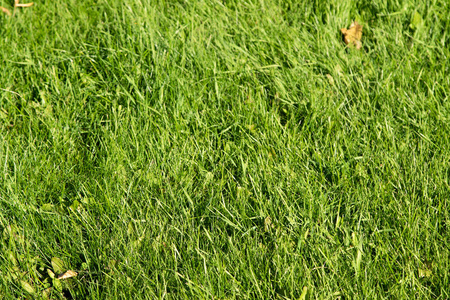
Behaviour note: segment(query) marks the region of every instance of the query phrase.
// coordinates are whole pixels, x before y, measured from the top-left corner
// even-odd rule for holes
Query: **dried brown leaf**
[[[58,275],[57,279],[66,279],[68,278],[75,277],[79,274],[77,272],[70,270],[67,271]]]
[[[18,4],[16,7],[30,7],[35,4],[33,2],[31,3]]]
[[[29,7],[33,5],[34,4],[33,2],[29,3],[24,3],[22,4],[18,2],[21,0],[15,0],[14,5],[14,7]]]
[[[347,45],[352,45],[359,49],[362,47],[361,41],[362,35],[362,28],[363,28],[360,24],[356,22],[352,22],[352,23],[349,28],[350,29],[342,28],[341,31],[344,41]]]

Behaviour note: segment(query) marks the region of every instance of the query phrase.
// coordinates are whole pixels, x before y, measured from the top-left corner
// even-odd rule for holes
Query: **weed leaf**
[[[53,257],[51,261],[52,266],[53,268],[53,272],[56,273],[62,273],[64,270],[64,263],[61,259],[57,257]]]
[[[35,289],[27,282],[22,280],[20,282],[23,289],[28,292],[28,293],[33,294],[35,293]]]

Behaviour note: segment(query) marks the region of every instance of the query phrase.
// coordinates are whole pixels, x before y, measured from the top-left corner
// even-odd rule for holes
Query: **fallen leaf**
[[[11,12],[7,9],[3,7],[0,6],[0,10],[5,13],[9,16],[11,16]]]
[[[341,31],[344,41],[347,45],[352,45],[359,49],[362,47],[361,41],[362,33],[362,28],[363,28],[360,24],[356,22],[352,22],[352,23],[349,28],[350,29],[342,28]]]
[[[67,271],[63,273],[58,275],[57,279],[65,279],[73,277],[75,277],[79,274],[77,272],[70,270]]]
[[[21,0],[15,0],[14,7],[29,7],[33,5],[34,4],[33,2],[29,3],[26,3],[22,4],[18,2]]]

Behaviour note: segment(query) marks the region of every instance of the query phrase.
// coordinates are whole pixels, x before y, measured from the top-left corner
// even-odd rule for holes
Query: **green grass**
[[[450,7],[447,0],[327,1],[263,1],[37,0],[31,8],[17,9],[14,17],[0,16],[0,227],[0,298],[151,299],[353,299],[450,299]],[[348,27],[354,18],[364,26],[361,51],[345,47],[339,28]],[[79,272],[76,278],[57,280],[51,274],[67,270]],[[0,5],[12,9],[10,1],[1,0]],[[59,270],[55,257],[63,261]]]

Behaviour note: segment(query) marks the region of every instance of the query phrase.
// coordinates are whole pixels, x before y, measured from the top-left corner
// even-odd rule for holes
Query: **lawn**
[[[450,5],[447,0],[323,1],[263,0],[238,1],[136,0],[36,0],[33,6],[16,8],[12,16],[0,12],[0,299],[388,299],[450,299]],[[344,44],[340,28],[348,28],[354,19],[363,26],[361,49]],[[13,12],[13,1],[0,0],[0,5]]]

